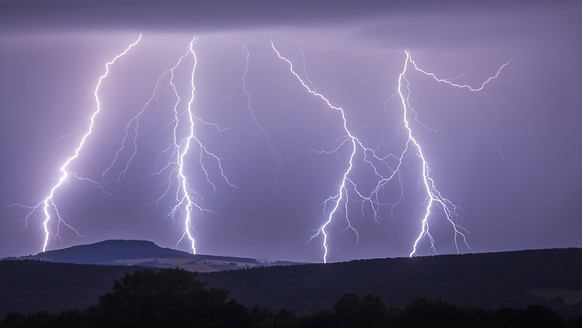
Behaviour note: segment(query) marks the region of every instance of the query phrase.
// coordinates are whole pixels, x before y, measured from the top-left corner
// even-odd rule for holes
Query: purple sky
[[[34,205],[42,201],[59,177],[59,165],[74,151],[96,106],[92,93],[105,64],[143,33],[141,42],[113,66],[101,89],[102,111],[84,148],[70,168],[80,176],[98,180],[115,155],[124,127],[150,97],[159,76],[177,62],[195,33],[199,37],[195,49],[198,60],[194,111],[198,117],[228,130],[223,131],[197,124],[196,136],[221,159],[225,173],[238,190],[216,177],[216,167],[208,156],[204,160],[218,188],[214,192],[201,171],[195,150],[186,159],[191,188],[203,197],[205,207],[213,212],[194,218],[193,227],[199,253],[320,262],[323,253],[321,237],[307,242],[324,220],[322,201],[336,193],[349,156],[349,146],[334,154],[318,154],[312,151],[336,149],[344,133],[339,115],[303,89],[270,47],[270,40],[325,97],[345,110],[349,130],[380,155],[402,152],[406,139],[397,87],[408,49],[420,67],[461,84],[478,85],[511,58],[511,63],[482,92],[474,93],[441,84],[417,72],[409,71],[410,103],[419,116],[412,126],[432,169],[431,173],[443,195],[462,208],[459,224],[467,229],[471,250],[461,246],[461,252],[582,246],[582,156],[581,37],[582,5],[571,2],[522,1],[503,8],[449,1],[442,5],[369,2],[365,5],[298,2],[216,2],[199,7],[188,2],[148,2],[83,1],[54,1],[0,1],[0,209],[0,257],[38,253],[43,243],[41,210],[31,216],[25,227],[26,209],[8,206],[15,203]],[[150,177],[150,173],[166,164],[156,159],[171,140],[172,100],[167,79],[156,102],[147,107],[140,125],[137,156],[119,185],[113,181],[123,164],[116,165],[102,186],[117,197],[107,196],[90,184],[69,179],[54,196],[63,218],[83,235],[79,237],[61,225],[61,239],[50,237],[49,250],[113,238],[149,239],[163,246],[189,250],[188,242],[176,243],[184,229],[180,216],[163,220],[171,203],[166,199],[157,207],[151,205],[165,190],[166,177]],[[404,161],[402,175],[404,198],[391,215],[389,207],[382,206],[378,222],[350,190],[349,213],[353,227],[359,231],[360,241],[346,227],[344,213],[338,212],[328,230],[331,261],[359,258],[407,256],[420,229],[425,197],[419,185],[420,164],[412,152]],[[452,228],[436,208],[430,226],[438,253],[454,253]],[[250,55],[246,86],[257,119],[281,159],[279,168],[261,128],[253,122],[241,84],[245,68],[244,43]],[[356,162],[351,176],[366,192],[374,183],[372,171],[360,158]],[[385,188],[386,200],[394,202],[401,195],[397,182]],[[187,96],[187,66],[178,75],[179,89]],[[431,254],[426,237],[419,244],[419,255]]]

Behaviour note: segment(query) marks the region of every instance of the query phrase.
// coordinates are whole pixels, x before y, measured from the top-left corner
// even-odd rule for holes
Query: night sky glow
[[[412,5],[371,1],[364,4],[316,3],[242,2],[130,1],[118,4],[113,1],[58,1],[49,6],[45,2],[0,0],[0,150],[2,154],[0,206],[0,256],[16,256],[108,239],[149,239],[162,246],[198,253],[318,262],[368,258],[541,248],[582,246],[582,152],[581,39],[582,5],[571,1],[518,1],[504,8],[453,1]]]

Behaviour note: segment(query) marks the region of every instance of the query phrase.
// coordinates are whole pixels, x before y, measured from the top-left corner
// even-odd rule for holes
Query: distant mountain
[[[74,246],[62,249],[43,252],[33,256],[25,257],[31,259],[63,263],[90,264],[114,264],[121,260],[125,260],[145,258],[174,257],[172,258],[192,258],[192,254],[185,252],[168,248],[163,248],[150,241],[140,240],[107,240],[97,243],[84,245]]]
[[[63,263],[110,265],[118,265],[163,268],[172,268],[179,267],[189,271],[204,272],[210,272],[284,264],[297,264],[292,262],[276,262],[260,261],[255,259],[207,255],[196,255],[173,249],[160,247],[151,241],[127,240],[108,240],[92,244],[76,246],[63,249],[44,252],[31,256],[24,257],[20,259],[27,259]]]

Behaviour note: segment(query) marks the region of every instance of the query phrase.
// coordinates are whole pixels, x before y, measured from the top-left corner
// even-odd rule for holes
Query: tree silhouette
[[[228,292],[222,289],[206,289],[205,284],[196,280],[196,273],[189,272],[178,269],[165,269],[157,271],[147,270],[135,272],[114,283],[113,290],[102,296],[96,305],[88,311],[94,325],[98,326],[119,327],[250,327],[250,317],[246,309],[232,300],[227,302]]]
[[[299,318],[292,312],[284,310],[277,312],[257,307],[250,311],[233,300],[228,300],[228,292],[222,289],[206,289],[205,284],[196,280],[196,274],[179,269],[165,269],[157,271],[146,270],[128,274],[114,283],[113,290],[103,295],[96,305],[84,311],[72,310],[56,314],[45,312],[27,315],[15,313],[8,314],[0,323],[0,328],[9,327],[56,327],[60,328],[75,327],[190,327],[218,328],[222,327],[252,328],[318,328],[322,327],[339,328],[363,327],[370,328],[390,327],[397,328],[436,328],[440,327],[453,328],[503,328],[538,327],[567,328],[582,327],[582,317],[570,318],[569,323],[557,313],[547,307],[535,305],[522,309],[507,308],[496,310],[465,308],[433,300],[416,300],[404,309],[387,308],[379,297],[370,295],[361,298],[356,294],[345,294],[335,302],[331,310],[323,310]]]

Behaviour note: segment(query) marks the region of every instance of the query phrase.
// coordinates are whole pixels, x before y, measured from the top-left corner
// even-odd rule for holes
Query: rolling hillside
[[[285,308],[300,314],[304,314],[330,307],[344,293],[371,294],[377,295],[389,306],[403,307],[418,299],[440,299],[446,302],[466,307],[494,308],[507,307],[522,308],[532,304],[546,305],[566,315],[582,315],[582,249],[551,249],[479,254],[452,255],[412,258],[362,260],[340,263],[272,266],[230,271],[199,273],[198,279],[206,282],[209,287],[223,288],[232,292],[230,296],[248,307],[259,306],[275,310]],[[67,264],[21,259],[0,262],[0,317],[13,310],[28,313],[41,310],[54,311],[73,308],[83,308],[95,302],[99,296],[111,288],[114,280],[120,278],[127,272],[138,270],[138,266],[89,265]],[[175,260],[184,254],[172,250],[158,254],[162,259],[171,254]],[[110,254],[111,258],[96,257],[109,264],[119,260],[115,254]],[[93,256],[88,253],[86,257],[76,247],[72,253],[85,260]],[[122,258],[128,261],[130,256],[126,254]],[[237,259],[225,257],[219,259]]]
[[[229,289],[233,298],[248,306],[258,305],[275,309],[286,308],[301,313],[306,313],[323,308],[327,308],[344,293],[373,294],[379,296],[389,306],[405,306],[417,299],[439,299],[456,305],[490,308],[509,306],[518,308],[537,303],[547,305],[565,314],[575,313],[582,314],[582,249],[552,249],[494,253],[387,259],[365,260],[328,264],[316,264],[288,267],[274,267],[231,272],[221,272],[199,275],[200,279],[208,282],[209,286]]]

